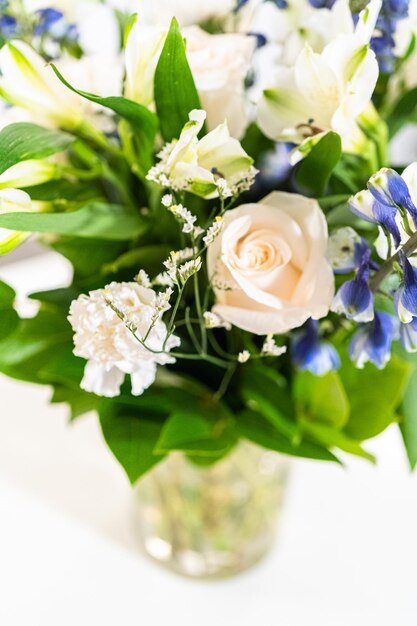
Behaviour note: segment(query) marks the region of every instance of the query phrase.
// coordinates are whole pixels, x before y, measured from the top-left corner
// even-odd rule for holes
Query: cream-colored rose
[[[191,68],[202,105],[207,113],[207,124],[210,131],[226,120],[232,136],[239,139],[243,136],[249,121],[248,101],[245,91],[245,79],[248,73],[255,48],[255,37],[239,34],[230,34],[210,35],[197,26],[182,29],[187,45],[187,58]]]
[[[236,5],[236,0],[151,0],[127,0],[126,7],[132,12],[136,11],[144,19],[149,23],[163,23],[175,16],[182,26],[201,23],[214,18],[224,18],[227,14],[232,12]]]
[[[226,321],[242,329],[259,335],[280,334],[300,326],[309,318],[320,319],[328,313],[334,294],[334,279],[332,270],[326,258],[328,234],[326,221],[317,201],[295,194],[274,192],[257,204],[247,204],[225,213],[225,228],[208,250],[208,268],[217,300],[213,311]]]

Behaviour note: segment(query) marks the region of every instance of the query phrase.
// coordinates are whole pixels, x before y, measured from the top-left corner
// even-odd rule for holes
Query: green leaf
[[[247,410],[239,414],[236,421],[236,429],[241,435],[250,441],[267,449],[273,450],[280,453],[298,457],[328,461],[339,462],[336,456],[330,451],[316,443],[304,440],[296,444],[291,444],[286,437],[273,427],[271,423],[255,412]]]
[[[347,435],[357,440],[363,440],[371,438],[377,435],[387,428],[396,418],[396,409],[400,404],[408,384],[413,369],[412,365],[393,355],[391,360],[383,370],[379,370],[371,364],[367,364],[363,370],[357,370],[348,358],[343,359],[343,363],[340,373],[341,378],[349,398],[351,406],[350,416],[345,428]]]
[[[71,287],[66,288],[60,288],[52,290],[32,293],[28,297],[31,299],[36,300],[45,304],[53,306],[64,310],[66,314],[67,314],[72,301],[78,297],[78,292]]]
[[[301,422],[304,431],[328,448],[337,448],[350,454],[364,458],[374,463],[376,460],[374,456],[366,451],[362,448],[360,442],[350,438],[345,434],[334,428],[316,423],[305,421]]]
[[[155,76],[154,89],[156,108],[160,122],[161,133],[165,141],[169,141],[180,136],[181,131],[187,121],[191,110],[201,108],[200,100],[187,59],[185,44],[175,17],[171,23],[170,29],[156,69]]]
[[[20,319],[13,307],[14,301],[16,294],[12,288],[4,282],[0,281],[0,341],[1,341],[14,332],[19,323]]]
[[[415,122],[417,119],[417,86],[399,97],[392,107],[387,117],[387,122],[391,139],[407,123]]]
[[[241,381],[241,388],[243,398],[250,409],[261,414],[282,434],[293,443],[299,441],[300,433],[298,426],[294,420],[294,411],[285,380],[274,369],[258,364],[257,363],[256,367],[246,366],[243,371]]]
[[[116,273],[125,269],[135,268],[135,270],[143,269],[152,275],[157,275],[164,261],[168,257],[172,247],[165,245],[155,245],[151,246],[146,246],[136,249],[130,250],[111,262],[103,266],[103,274]]]
[[[403,439],[411,469],[414,470],[417,464],[417,371],[416,369],[411,378],[403,399],[401,411],[402,413],[402,419],[400,423],[400,427]]]
[[[63,151],[74,141],[74,137],[66,133],[60,131],[50,130],[34,124],[25,122],[23,123],[15,123],[7,126],[0,131],[0,174],[4,172],[12,166],[22,161],[33,159],[40,159],[48,157],[56,153]]]
[[[311,149],[307,155],[299,164],[296,169],[294,177],[296,186],[301,193],[313,197],[320,197],[324,195],[329,179],[341,156],[342,152],[341,137],[336,133],[331,131],[325,134]]]
[[[147,228],[147,224],[139,214],[131,211],[122,206],[100,203],[92,203],[75,211],[64,213],[34,213],[24,212],[8,213],[0,215],[0,228],[4,228],[18,231],[52,233],[60,235],[71,235],[84,238],[93,238],[105,240],[122,241],[136,238],[145,232]]]
[[[349,401],[339,376],[336,372],[331,372],[326,375],[321,377],[315,376],[308,372],[301,372],[296,375],[293,390],[298,413],[305,419],[315,422],[321,422],[341,429],[347,422],[349,415]]]
[[[155,453],[164,453],[174,450],[180,450],[198,456],[217,456],[224,454],[236,444],[236,436],[232,427],[233,421],[225,419],[218,420],[215,412],[202,412],[200,407],[192,409],[177,411],[170,416],[163,428],[155,448]]]
[[[70,261],[74,268],[76,276],[84,278],[100,274],[102,266],[112,261],[120,256],[126,248],[126,243],[115,241],[103,241],[90,239],[87,246],[85,240],[77,238],[63,238],[51,244],[51,247]]]
[[[0,372],[17,379],[44,384],[48,382],[40,376],[41,369],[62,351],[72,352],[72,333],[70,325],[65,317],[60,313],[41,310],[35,318],[22,319],[14,332],[0,343]]]
[[[70,410],[70,417],[71,421],[85,414],[97,409],[99,401],[98,397],[91,393],[87,393],[81,389],[70,388],[63,385],[54,385],[54,391],[51,399],[51,403],[64,403],[68,405]]]
[[[48,201],[61,200],[84,203],[95,201],[100,201],[103,197],[103,190],[100,186],[99,181],[91,180],[87,182],[78,180],[75,186],[73,181],[63,179],[58,180],[54,180],[34,186],[22,189],[30,195],[32,200]]]
[[[65,86],[83,98],[107,108],[115,112],[122,118],[128,121],[136,139],[140,163],[144,172],[148,171],[153,162],[152,154],[153,155],[155,139],[158,128],[158,120],[157,116],[142,105],[121,96],[100,97],[96,95],[77,89],[68,83],[56,67],[52,65],[53,70],[57,76]]]
[[[99,408],[100,422],[104,438],[110,449],[125,471],[132,485],[142,476],[163,459],[163,456],[154,454],[154,448],[159,438],[162,425],[160,421],[151,419],[141,415],[132,408],[115,402],[103,401]]]
[[[399,425],[411,469],[414,470],[417,464],[417,354],[413,353],[406,353],[402,347],[397,346],[397,351],[403,359],[410,363],[415,368],[411,375],[403,397],[401,406],[399,409],[401,416]]]

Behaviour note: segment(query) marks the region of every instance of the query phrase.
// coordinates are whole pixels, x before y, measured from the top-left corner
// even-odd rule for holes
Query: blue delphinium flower
[[[391,207],[407,213],[411,216],[415,226],[417,227],[417,209],[413,202],[409,189],[405,180],[395,170],[388,168],[383,168],[369,179],[368,186],[371,193],[380,205],[387,207]]]
[[[288,8],[288,4],[287,0],[271,0],[272,3],[276,5],[279,9],[286,9]],[[237,0],[237,2],[234,11],[236,13],[246,5],[248,4],[249,0]]]
[[[362,219],[368,222],[378,224],[383,228],[386,233],[392,235],[396,247],[400,246],[401,238],[401,234],[396,219],[398,212],[397,206],[380,203],[369,190],[364,190],[351,197],[349,203],[349,207],[353,213]]]
[[[332,8],[336,1],[337,0],[309,0],[310,5],[311,5],[315,8],[326,8],[330,9]]]
[[[400,253],[400,261],[403,272],[402,284],[401,285],[394,295],[394,300],[399,318],[402,323],[409,324],[417,314],[417,269],[412,266],[409,260],[404,253]]]
[[[4,15],[0,17],[0,34],[7,39],[13,37],[17,33],[18,29],[18,24],[16,18],[12,16],[8,15]]]
[[[375,53],[379,63],[380,71],[384,73],[391,73],[395,68],[395,35],[399,21],[407,17],[409,8],[409,0],[383,0],[382,7],[376,25],[375,33],[371,40],[371,46]]]
[[[76,41],[78,37],[78,32],[75,24],[68,23],[65,18],[62,12],[53,8],[47,8],[37,10],[38,22],[33,33],[37,36],[47,35],[56,41],[68,40],[72,41]]]
[[[340,367],[340,358],[336,350],[332,344],[320,338],[318,330],[318,322],[314,320],[309,320],[301,331],[294,334],[292,341],[292,359],[296,368],[300,371],[308,371],[317,376],[322,376]]]
[[[330,263],[335,274],[347,274],[352,272],[359,268],[363,258],[368,252],[370,248],[368,242],[363,238],[351,227],[344,227],[336,229],[332,232],[329,238],[327,253],[327,258]],[[369,262],[373,270],[379,267],[375,262]]]
[[[393,316],[384,312],[376,313],[373,321],[360,327],[353,336],[349,348],[349,356],[359,369],[362,369],[367,362],[371,362],[379,369],[383,369],[391,358],[391,347],[392,341],[398,337],[398,320]]]
[[[338,291],[335,297],[331,308],[333,312],[340,314],[344,314],[347,318],[359,322],[370,322],[374,317],[374,295],[370,288],[368,282],[369,274],[370,252],[368,249],[362,259],[359,269],[355,278],[344,283]]]
[[[407,324],[401,324],[400,329],[400,336],[402,344],[404,348],[407,352],[412,353],[417,352],[417,316],[412,321]]]

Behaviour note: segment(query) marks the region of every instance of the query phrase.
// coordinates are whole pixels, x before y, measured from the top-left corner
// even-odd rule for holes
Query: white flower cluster
[[[232,325],[224,320],[218,315],[212,312],[206,311],[203,315],[205,326],[207,329],[224,328],[231,331]]]
[[[279,357],[287,352],[287,346],[277,346],[273,335],[269,334],[266,338],[263,345],[262,349],[262,353],[264,356]]]
[[[174,283],[179,283],[183,286],[187,281],[187,280],[201,269],[202,265],[202,261],[201,257],[193,258],[187,261],[184,260],[194,256],[194,250],[190,248],[185,249],[177,252],[172,252],[169,258],[163,263],[167,269],[167,274]],[[183,264],[182,261],[186,261]]]
[[[183,226],[182,231],[184,234],[188,234],[195,238],[199,237],[204,231],[199,227],[194,225],[198,218],[181,204],[174,203],[173,198],[171,194],[165,194],[162,199],[161,202],[174,216]]]
[[[218,216],[211,226],[208,229],[206,234],[203,238],[203,241],[207,247],[212,244],[222,231],[224,224],[224,218],[219,216]]]
[[[119,283],[113,282],[104,289],[96,290],[81,296],[71,304],[69,320],[74,330],[74,354],[88,360],[81,385],[84,390],[106,397],[114,397],[118,395],[126,374],[131,375],[132,395],[141,395],[155,380],[157,365],[162,365],[176,361],[167,353],[180,344],[179,338],[173,335],[167,339],[167,329],[165,323],[159,318],[169,305],[169,291],[158,296],[153,290],[141,286],[135,282]],[[137,339],[147,336],[146,347]]]
[[[238,354],[238,361],[240,364],[244,364],[250,360],[251,356],[250,352],[248,350],[244,350]]]

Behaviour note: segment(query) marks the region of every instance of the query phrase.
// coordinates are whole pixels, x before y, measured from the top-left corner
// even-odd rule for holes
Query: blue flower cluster
[[[371,41],[371,46],[377,56],[381,72],[390,73],[395,69],[395,41],[394,36],[397,28],[398,22],[408,16],[409,4],[409,0],[384,0],[382,6],[381,11],[376,24],[376,33]]]
[[[41,9],[36,12],[37,22],[35,26],[34,33],[37,36],[42,36],[46,35],[56,41],[77,41],[78,37],[77,28],[75,24],[67,22],[62,12],[52,8],[44,8],[46,9]]]
[[[21,14],[14,14],[11,8],[10,3],[6,0],[0,0],[0,36],[4,39],[8,40],[14,38],[25,37],[29,36],[33,39],[47,40],[56,44],[65,45],[78,42],[78,33],[76,25],[67,21],[63,13],[56,9],[51,7],[40,9],[29,15],[24,16],[24,20]]]
[[[349,355],[359,369],[369,362],[382,369],[390,359],[392,342],[400,337],[404,349],[409,352],[417,352],[417,269],[413,264],[412,255],[417,248],[417,210],[406,182],[403,177],[392,169],[384,168],[370,178],[367,189],[351,198],[350,205],[352,212],[365,220],[379,225],[387,240],[387,256],[390,260],[391,267],[399,277],[391,291],[396,315],[383,311],[376,311],[374,293],[379,287],[379,282],[370,283],[370,273],[380,268],[372,259],[369,244],[350,228],[343,229],[334,237],[340,250],[333,244],[332,254],[338,261],[337,265],[330,258],[336,274],[356,272],[353,278],[343,283],[337,292],[332,305],[332,311],[360,325],[350,340]],[[310,322],[294,337],[292,350],[294,364],[300,370],[307,370],[319,376],[340,366],[334,347],[320,338],[317,322]]]

